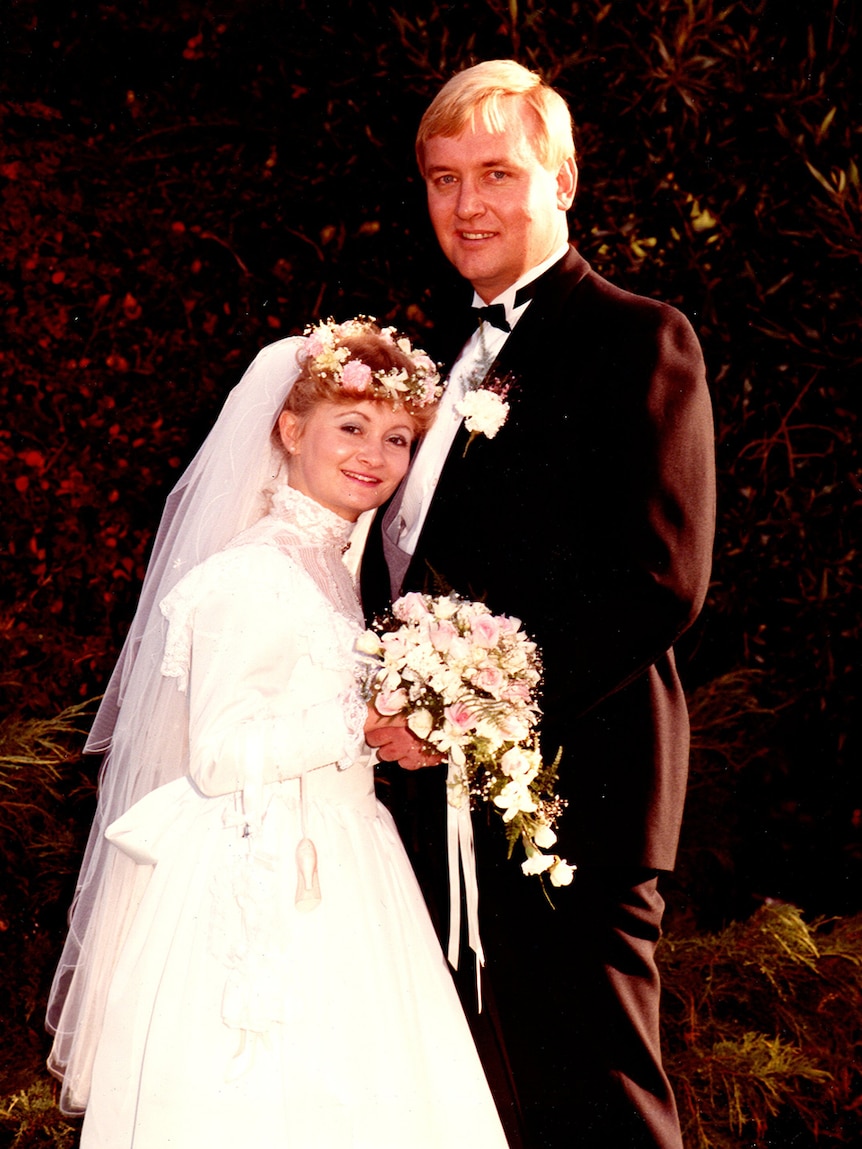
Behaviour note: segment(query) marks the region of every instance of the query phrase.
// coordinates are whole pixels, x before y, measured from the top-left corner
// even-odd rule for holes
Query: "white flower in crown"
[[[331,319],[308,326],[304,332],[306,338],[305,355],[320,375],[331,380],[349,394],[390,399],[395,402],[409,403],[415,407],[424,407],[437,401],[442,393],[439,373],[434,363],[424,350],[413,347],[409,339],[390,327],[379,329],[373,317],[360,316],[340,324]],[[363,362],[351,359],[349,349],[341,344],[344,339],[370,334],[379,334],[412,360],[413,375],[402,366],[385,371],[375,371]]]

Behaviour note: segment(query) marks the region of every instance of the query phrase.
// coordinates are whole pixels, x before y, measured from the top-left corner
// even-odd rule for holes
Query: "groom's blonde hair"
[[[512,60],[495,60],[481,63],[458,73],[445,84],[427,109],[420,123],[416,141],[416,154],[421,174],[425,175],[424,155],[426,142],[434,136],[452,137],[475,125],[477,113],[488,132],[503,132],[508,126],[507,114],[517,99],[526,112],[530,141],[541,164],[549,170],[557,170],[565,160],[575,155],[572,120],[568,107],[563,98],[538,75]]]

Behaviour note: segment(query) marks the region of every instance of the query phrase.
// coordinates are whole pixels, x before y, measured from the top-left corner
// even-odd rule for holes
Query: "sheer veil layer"
[[[267,492],[284,466],[283,456],[271,441],[272,426],[299,373],[304,338],[290,338],[263,348],[229,396],[214,427],[166,501],[134,619],[84,749],[105,755],[100,778],[99,800],[70,912],[69,932],[51,990],[46,1025],[55,1038],[48,1066],[64,1082],[59,1105],[66,1114],[81,1114],[86,1107],[93,1058],[100,1034],[107,992],[120,947],[151,874],[151,867],[137,865],[105,841],[104,829],[149,791],[183,776],[188,762],[188,702],[173,680],[161,675],[166,623],[158,605],[184,575],[262,517],[267,511]]]

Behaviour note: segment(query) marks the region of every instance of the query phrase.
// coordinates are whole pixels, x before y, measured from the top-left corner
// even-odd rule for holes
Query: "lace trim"
[[[270,504],[269,517],[291,524],[305,545],[332,545],[341,547],[347,544],[354,525],[316,502],[299,491],[284,483],[270,493]]]
[[[164,677],[177,678],[177,688],[182,693],[187,693],[188,688],[193,629],[194,610],[201,597],[200,593],[201,573],[203,566],[195,568],[178,583],[160,605],[161,613],[167,621],[167,626],[161,672]]]
[[[263,535],[230,552],[221,552],[194,569],[182,579],[160,605],[167,623],[161,671],[164,676],[177,679],[177,688],[187,693],[191,656],[195,611],[213,585],[236,583],[247,578],[247,551],[264,546],[280,553],[293,570],[284,573],[306,583],[304,588],[297,587],[297,597],[303,601],[303,609],[296,611],[295,624],[297,637],[306,639],[317,664],[340,670],[354,667],[353,645],[362,625],[361,610],[350,573],[341,561],[340,552],[329,549],[286,546],[276,533],[270,533],[270,538]],[[323,596],[318,608],[308,609],[308,581],[314,584],[313,597]]]
[[[361,748],[364,743],[365,725],[368,715],[368,707],[358,687],[354,687],[345,691],[340,697],[346,728],[352,744]],[[344,757],[338,760],[337,765],[340,770],[345,770],[353,765],[357,755],[355,750],[349,757]]]
[[[248,819],[242,795],[236,794],[232,804],[224,809],[223,824],[237,829],[228,863],[213,874],[210,882],[211,914],[209,937],[209,951],[228,971],[222,1003],[222,1017],[226,1025],[238,1031],[265,1033],[272,1023],[284,1021],[283,1010],[284,997],[280,983],[284,971],[285,949],[291,942],[291,931],[285,917],[282,876],[274,862],[273,845],[267,841],[265,818],[255,833],[248,834]]]

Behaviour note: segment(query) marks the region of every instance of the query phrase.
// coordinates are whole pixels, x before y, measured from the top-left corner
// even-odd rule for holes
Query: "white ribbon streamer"
[[[463,879],[467,918],[468,942],[476,957],[477,996],[479,1013],[482,1007],[481,992],[481,967],[486,963],[479,932],[478,903],[478,887],[474,841],[468,794],[461,769],[450,760],[447,778],[447,838],[450,914],[447,958],[453,968],[457,970],[460,953],[461,917],[461,874]]]

